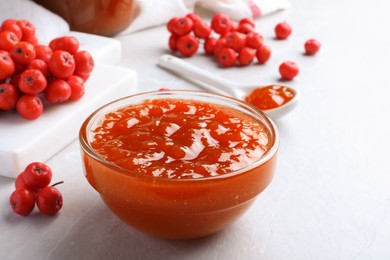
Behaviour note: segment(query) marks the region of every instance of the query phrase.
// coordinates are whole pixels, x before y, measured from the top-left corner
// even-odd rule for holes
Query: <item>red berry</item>
[[[219,51],[225,47],[226,43],[226,38],[220,38],[216,41],[214,49],[214,55],[217,56],[218,56]]]
[[[189,34],[182,36],[178,39],[177,44],[177,48],[180,53],[184,56],[188,57],[193,56],[196,52],[198,48],[199,44],[197,39],[193,36]]]
[[[36,201],[37,206],[39,210],[42,214],[49,215],[54,215],[60,211],[63,205],[63,200],[62,195],[58,189],[52,186],[48,186],[38,191]]]
[[[12,76],[15,71],[15,65],[11,57],[7,51],[0,50],[0,80],[4,80],[11,76]]]
[[[254,32],[247,34],[246,39],[246,43],[244,44],[248,47],[255,49],[257,49],[262,46],[264,42],[264,38],[261,34]]]
[[[19,97],[19,92],[16,86],[7,83],[4,83],[0,84],[0,109],[7,110],[15,109],[17,101]]]
[[[16,190],[21,188],[28,189],[34,192],[35,193],[39,191],[41,189],[39,188],[33,188],[28,186],[25,181],[23,172],[22,172],[16,177],[14,185]]]
[[[16,87],[19,92],[19,88],[18,88],[20,76],[22,74],[18,73],[19,74],[15,73],[14,73],[11,78],[10,83],[11,84]]]
[[[41,59],[34,59],[27,65],[26,69],[35,69],[41,71],[46,78],[50,76],[50,71],[46,62]]]
[[[167,24],[167,29],[170,33],[174,33],[173,28],[173,27],[175,23],[179,18],[180,17],[174,17],[170,19]]]
[[[209,55],[213,55],[214,54],[214,50],[216,45],[217,39],[211,37],[207,39],[206,40],[204,43],[204,47],[203,45],[205,53]]]
[[[231,22],[230,18],[226,15],[221,13],[218,13],[214,15],[211,21],[211,27],[216,33],[220,35],[224,35],[228,32],[230,31],[231,26]]]
[[[30,62],[36,58],[36,54],[34,46],[30,43],[24,41],[20,41],[14,45],[10,52],[11,57],[15,63],[25,66],[26,65]]]
[[[314,39],[310,39],[306,41],[304,47],[305,49],[305,53],[309,55],[312,55],[316,54],[319,50],[321,46],[321,44],[318,40]]]
[[[256,57],[259,63],[262,64],[266,63],[269,59],[271,55],[271,48],[269,46],[263,45],[257,49],[256,53]]]
[[[174,33],[180,36],[190,33],[193,27],[193,22],[190,18],[186,17],[181,17],[175,22],[172,29]]]
[[[15,63],[15,70],[13,75],[17,74],[21,74],[26,68],[26,66],[24,65],[22,65]]]
[[[94,67],[94,60],[92,56],[88,51],[82,50],[83,51],[78,51],[78,52],[74,54],[75,68],[74,73],[78,75],[90,74],[92,71]]]
[[[23,41],[27,40],[25,39],[31,37],[34,35],[35,35],[35,27],[30,21],[23,19],[21,20],[19,20],[16,22],[19,27],[21,28],[22,34],[22,41]]]
[[[238,56],[238,60],[240,64],[244,66],[247,65],[252,62],[256,54],[256,50],[248,47],[245,47],[241,49]]]
[[[284,22],[281,22],[276,25],[274,29],[275,30],[275,34],[277,39],[287,39],[292,32],[292,28],[291,27],[288,23]]]
[[[52,74],[56,77],[61,79],[65,79],[69,77],[74,73],[75,67],[75,61],[73,56],[68,52],[60,50],[56,50],[58,51],[54,51],[48,63],[49,68]]]
[[[236,51],[238,52],[239,51],[245,46],[246,38],[245,34],[244,34],[237,32],[228,32],[225,36],[226,41],[225,46],[226,47],[231,48]]]
[[[35,196],[34,192],[30,190],[25,188],[15,190],[11,195],[10,198],[10,204],[12,209],[15,213],[19,215],[26,216],[32,212],[35,206]]]
[[[284,80],[291,80],[296,76],[297,76],[299,72],[299,68],[297,64],[295,62],[289,61],[285,61],[287,62],[283,62],[279,67],[279,71],[281,76]]]
[[[249,17],[245,18],[242,18],[239,22],[239,24],[248,24],[252,26],[252,28],[255,28],[255,23],[253,19],[252,18],[248,18]]]
[[[50,47],[49,47],[45,45],[36,45],[35,47],[36,55],[36,59],[40,59],[48,63],[53,52]]]
[[[38,118],[42,113],[43,109],[43,105],[42,101],[38,96],[34,95],[26,95],[28,94],[21,96],[18,100],[16,106],[16,108],[19,114],[24,118],[28,120],[33,120]]]
[[[0,32],[0,50],[11,51],[14,45],[19,42],[19,40],[17,36],[14,32],[10,31],[4,31]]]
[[[229,67],[234,66],[237,60],[237,56],[236,51],[230,48],[224,47],[219,51],[217,55],[217,59],[220,64],[225,67]]]
[[[39,70],[35,69],[28,69],[21,73],[18,86],[21,91],[26,94],[37,94],[41,92],[46,88],[47,84],[46,78],[43,73]]]
[[[168,44],[169,48],[173,51],[177,51],[177,41],[179,37],[180,36],[178,36],[175,34],[171,34],[171,36],[169,38]]]
[[[8,20],[4,20],[1,26],[0,31],[12,31],[17,37],[19,41],[22,40],[22,32],[21,28],[17,24],[17,20],[11,19],[6,19]]]
[[[43,163],[39,162],[33,162],[28,165],[25,169],[23,173],[23,177],[27,186],[33,189],[38,188],[43,188],[47,186],[48,186],[51,181],[52,177],[52,171],[49,166]]]
[[[244,34],[248,34],[254,32],[254,27],[248,23],[242,23],[238,25],[237,31]]]
[[[210,26],[201,21],[194,23],[193,30],[194,33],[196,37],[203,39],[207,39],[210,35],[212,30]]]
[[[14,182],[15,188],[16,190],[22,188],[29,189],[28,185],[26,183],[23,176],[23,172],[21,172],[17,177],[15,180],[15,184]]]
[[[65,51],[71,54],[75,54],[78,51],[79,47],[79,41],[73,36],[64,36],[53,39],[49,44],[49,46],[52,50],[54,52],[58,50],[59,50]]]
[[[61,103],[66,101],[70,98],[72,90],[71,91],[71,86],[64,80],[60,79],[56,79],[54,80],[49,82],[46,89],[44,94],[46,99],[50,102],[53,103]]]
[[[35,34],[27,37],[23,37],[22,39],[24,39],[22,40],[29,43],[33,45],[34,46],[38,45],[38,39],[36,35]]]
[[[76,101],[80,99],[84,96],[84,81],[81,77],[74,75],[72,75],[66,80],[69,85],[70,85],[71,89],[71,94],[69,98],[70,101]]]
[[[200,16],[196,14],[192,13],[190,13],[185,16],[189,18],[193,21],[194,24],[202,20]]]

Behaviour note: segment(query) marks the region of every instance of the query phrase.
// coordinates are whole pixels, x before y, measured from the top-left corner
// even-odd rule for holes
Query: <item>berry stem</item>
[[[63,182],[65,181],[60,181],[52,185],[51,186],[53,187],[57,185],[65,183]]]

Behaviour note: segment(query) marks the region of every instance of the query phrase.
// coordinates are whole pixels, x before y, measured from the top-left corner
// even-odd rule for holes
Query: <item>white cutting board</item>
[[[68,144],[77,139],[79,130],[82,123],[89,114],[99,107],[115,99],[132,94],[136,92],[137,79],[135,71],[125,68],[113,65],[119,61],[121,56],[121,47],[119,41],[112,39],[88,34],[71,32],[71,34],[76,36],[80,42],[80,49],[84,49],[90,51],[95,60],[95,67],[85,87],[85,95],[81,100],[58,105],[45,104],[43,114],[37,120],[29,121],[22,118],[18,115],[7,112],[0,112],[0,176],[12,177],[15,178],[30,162],[37,161],[45,162]]]

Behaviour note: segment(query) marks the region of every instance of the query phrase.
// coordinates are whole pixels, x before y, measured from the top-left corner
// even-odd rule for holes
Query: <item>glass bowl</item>
[[[49,0],[34,0],[34,1],[53,12],[59,15],[67,21],[72,31],[76,31],[107,36],[112,36],[122,31],[128,27],[138,15],[139,9],[137,1],[131,0],[90,0],[86,1],[74,0],[57,1]]]
[[[271,183],[275,169],[279,144],[279,136],[275,124],[258,109],[239,100],[220,95],[199,91],[160,91],[137,94],[114,101],[98,109],[89,116],[81,126],[79,137],[82,158],[86,177],[91,186],[98,192],[105,203],[120,219],[139,230],[159,237],[171,239],[186,239],[202,237],[221,231],[238,219],[253,203],[258,195]],[[178,99],[199,101],[224,106],[235,110],[250,116],[257,122],[263,125],[268,132],[269,149],[262,157],[241,169],[218,176],[188,179],[177,179],[149,176],[122,168],[102,158],[91,146],[92,132],[102,121],[104,116],[108,113],[133,104],[138,104],[146,100],[154,100],[157,99]]]

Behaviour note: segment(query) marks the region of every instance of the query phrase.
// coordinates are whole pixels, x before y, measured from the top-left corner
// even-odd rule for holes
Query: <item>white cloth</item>
[[[140,11],[138,15],[134,20],[129,27],[119,34],[126,34],[158,25],[164,24],[171,18],[175,16],[183,16],[194,11],[197,4],[215,13],[219,12],[224,13],[233,19],[238,20],[244,17],[250,17],[257,18],[263,15],[289,7],[289,0],[194,0],[164,0],[160,1],[152,0],[138,0],[138,4]],[[30,0],[0,0],[0,21],[10,18],[17,19],[26,19],[32,22],[35,26],[37,30],[37,36],[40,42],[46,43],[56,37],[66,34],[69,30],[69,26],[64,19]]]
[[[119,34],[125,34],[129,33],[150,27],[165,24],[171,18],[175,16],[184,16],[189,13],[194,11],[196,5],[199,5],[216,13],[221,12],[236,20],[246,17],[258,18],[264,15],[283,9],[288,8],[290,4],[288,0],[208,0],[166,0],[162,1],[148,0],[138,0],[138,4],[140,9],[140,13],[135,19],[130,26]]]
[[[36,29],[36,34],[40,43],[48,43],[52,39],[56,37],[61,36],[68,32],[69,32],[69,26],[67,22],[58,15],[29,0],[0,0],[0,23],[7,19],[27,19],[35,25]]]

